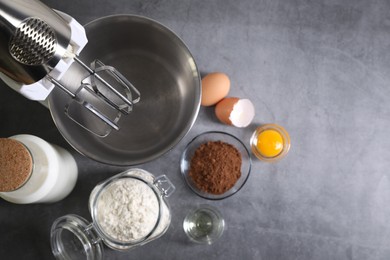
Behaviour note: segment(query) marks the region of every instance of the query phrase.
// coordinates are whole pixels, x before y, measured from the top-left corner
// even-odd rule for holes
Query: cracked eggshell
[[[234,97],[228,97],[230,98],[225,98],[218,103],[215,108],[215,112],[216,116],[221,122],[225,124],[230,125],[241,128],[246,127],[251,123],[255,115],[255,109],[253,103],[248,99],[241,99]]]

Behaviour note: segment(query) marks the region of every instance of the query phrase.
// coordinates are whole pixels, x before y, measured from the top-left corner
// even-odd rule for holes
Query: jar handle
[[[172,183],[167,177],[166,175],[162,175],[157,177],[156,176],[154,184],[160,191],[163,195],[165,197],[169,197],[174,192],[176,188],[175,187]]]

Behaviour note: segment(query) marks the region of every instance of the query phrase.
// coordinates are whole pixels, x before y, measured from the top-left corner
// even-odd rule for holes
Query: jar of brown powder
[[[72,155],[67,151],[61,147],[51,144],[36,136],[23,134],[24,135],[16,135],[9,138],[0,138],[0,197],[10,202],[21,204],[36,203],[46,203],[59,201],[67,196],[73,189],[77,180],[78,170],[77,165]]]

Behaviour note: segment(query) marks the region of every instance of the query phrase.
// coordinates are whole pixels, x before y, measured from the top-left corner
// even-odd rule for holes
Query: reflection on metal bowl
[[[133,108],[129,115],[121,117],[119,131],[113,130],[105,137],[99,137],[82,128],[64,113],[64,109],[70,101],[70,97],[58,89],[54,89],[49,98],[49,106],[54,121],[64,138],[80,153],[90,158],[103,163],[124,166],[140,164],[157,158],[175,146],[187,133],[195,121],[199,111],[201,94],[200,76],[193,57],[184,43],[170,30],[156,21],[141,16],[125,15],[107,16],[85,25],[86,32],[89,42],[79,56],[87,65],[97,58],[106,64],[114,67],[124,75],[141,93],[141,99]],[[74,63],[63,77],[62,82],[70,88],[76,90],[84,76],[85,72]]]

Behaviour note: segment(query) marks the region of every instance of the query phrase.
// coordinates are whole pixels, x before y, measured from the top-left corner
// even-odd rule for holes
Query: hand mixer
[[[29,99],[41,101],[46,99],[55,86],[71,97],[64,110],[68,117],[85,129],[101,137],[107,136],[113,128],[118,131],[120,127],[118,123],[122,115],[127,115],[132,111],[133,105],[140,100],[140,93],[123,75],[112,66],[108,66],[96,59],[88,66],[77,57],[88,42],[84,28],[71,17],[61,12],[53,10],[38,0],[0,0],[0,78],[8,85]],[[65,86],[60,80],[70,67],[75,62],[85,70],[85,76],[77,86]]]

